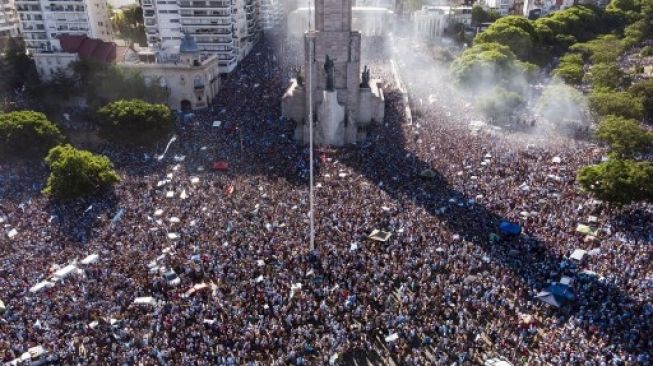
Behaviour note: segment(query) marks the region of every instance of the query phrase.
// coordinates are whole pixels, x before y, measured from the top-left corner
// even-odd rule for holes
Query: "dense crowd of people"
[[[643,203],[616,210],[579,192],[574,173],[581,165],[600,160],[603,149],[589,143],[491,130],[470,131],[470,121],[477,119],[469,103],[453,94],[433,73],[426,64],[402,65],[413,71],[402,75],[408,88],[427,101],[412,124],[406,123],[402,98],[395,89],[382,45],[364,48],[366,54],[380,52],[370,63],[373,76],[386,80],[386,120],[374,126],[366,143],[339,149],[319,147],[319,173],[316,179],[316,249],[309,249],[308,188],[298,169],[307,159],[307,149],[292,142],[293,124],[280,118],[280,98],[296,65],[288,61],[289,49],[280,55],[265,41],[223,82],[217,102],[210,108],[179,120],[175,138],[147,151],[119,151],[107,146],[100,151],[111,158],[123,178],[111,193],[81,201],[53,204],[38,193],[45,174],[42,167],[7,164],[0,166],[0,298],[7,308],[0,318],[0,361],[7,362],[40,344],[58,364],[157,365],[316,365],[329,364],[466,365],[497,357],[528,365],[651,365],[653,325],[653,207]],[[537,300],[538,291],[564,276],[572,277],[575,300],[556,308]],[[521,225],[521,235],[503,236],[497,225],[501,219]],[[575,248],[591,252],[581,263],[569,264],[568,257]],[[591,235],[577,231],[578,223],[591,227]],[[62,278],[39,288],[33,287],[54,276]],[[369,236],[375,228],[383,233],[373,241]],[[98,254],[98,261],[82,261],[90,254]],[[72,263],[75,271],[61,274]]]

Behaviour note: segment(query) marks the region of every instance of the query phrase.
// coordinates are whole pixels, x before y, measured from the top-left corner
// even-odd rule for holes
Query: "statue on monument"
[[[297,68],[296,73],[296,77],[297,83],[299,86],[303,86],[304,84],[304,78],[303,73],[301,68]]]
[[[369,88],[370,75],[370,71],[366,64],[362,73],[362,78],[361,87],[364,88]]]
[[[326,90],[331,92],[335,90],[334,81],[334,64],[332,58],[331,60],[327,54],[326,57],[324,67],[324,69],[326,73]]]

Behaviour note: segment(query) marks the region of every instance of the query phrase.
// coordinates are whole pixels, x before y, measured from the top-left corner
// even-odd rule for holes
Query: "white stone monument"
[[[294,136],[297,141],[304,143],[309,141],[309,105],[311,98],[313,103],[314,143],[325,144],[337,146],[359,142],[366,138],[367,128],[372,122],[382,122],[384,117],[384,97],[380,80],[361,80],[361,63],[360,56],[361,34],[351,29],[352,19],[352,7],[351,0],[315,0],[315,30],[304,34],[305,56],[304,74],[307,79],[302,84],[294,79],[282,99],[282,114],[288,119],[297,123]]]

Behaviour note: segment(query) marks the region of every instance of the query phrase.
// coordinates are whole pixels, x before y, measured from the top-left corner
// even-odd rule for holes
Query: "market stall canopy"
[[[368,238],[376,241],[385,242],[391,237],[391,233],[385,231],[377,230],[379,229],[375,229],[369,234]]]
[[[224,161],[215,161],[213,164],[213,169],[217,171],[226,171],[229,169],[229,165],[228,162]]]
[[[513,235],[519,235],[521,232],[521,226],[515,223],[510,222],[505,220],[503,220],[499,223],[499,227],[500,231],[504,234]]]

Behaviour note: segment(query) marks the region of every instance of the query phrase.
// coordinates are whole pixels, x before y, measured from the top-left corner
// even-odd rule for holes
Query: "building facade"
[[[113,37],[109,9],[105,0],[15,0],[16,6],[20,21],[20,30],[23,36],[27,49],[30,53],[52,51],[59,51],[61,47],[56,36],[63,35],[82,35],[106,41],[111,41]]]
[[[271,30],[278,27],[281,23],[283,18],[284,9],[283,5],[280,0],[261,0],[261,6],[260,11],[261,17],[260,21],[264,30]]]
[[[139,72],[148,82],[157,83],[166,88],[168,92],[168,99],[167,104],[173,109],[187,111],[205,108],[209,106],[219,90],[219,79],[220,69],[218,55],[202,56],[201,48],[190,35],[186,35],[181,41],[178,55],[131,55],[135,58],[119,62],[118,67]]]
[[[19,26],[17,13],[15,7],[14,0],[0,0],[0,39],[8,37],[13,37],[18,36],[19,32],[18,26]]]
[[[142,0],[148,46],[156,51],[161,51],[172,55],[178,53],[179,47],[184,34],[190,35],[195,41],[204,56],[215,55],[219,61],[220,71],[224,73],[231,72],[236,66],[250,51],[255,43],[259,40],[262,27],[260,21],[260,0]]]
[[[421,10],[417,11],[412,14],[413,20],[413,30],[415,35],[423,40],[434,41],[441,39],[447,30],[451,31],[450,27],[458,24],[462,24],[467,28],[471,27],[472,16],[472,7],[464,5],[452,6],[423,6]]]
[[[509,14],[509,12],[511,5],[511,1],[509,0],[485,0],[485,4],[487,8],[497,11],[499,14],[504,15],[504,16]]]
[[[76,61],[83,59],[92,59],[98,62],[108,64],[115,63],[118,55],[118,48],[116,44],[112,42],[107,42],[97,39],[90,38],[84,35],[59,35],[57,39],[60,46],[60,50],[55,52],[36,52],[32,53],[37,71],[42,80],[50,80],[57,72],[62,71],[70,75],[72,71],[70,66]]]

